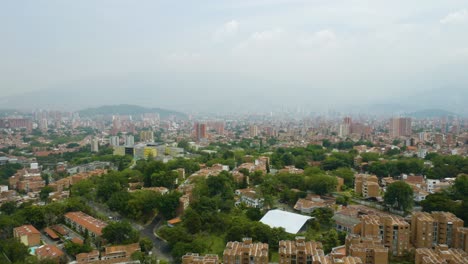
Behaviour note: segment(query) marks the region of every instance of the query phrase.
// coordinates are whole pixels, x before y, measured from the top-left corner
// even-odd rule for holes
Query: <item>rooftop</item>
[[[294,234],[298,233],[308,220],[313,218],[308,216],[287,212],[282,210],[276,209],[275,210],[271,210],[266,213],[260,221],[261,222],[273,228],[276,227],[282,227],[289,233]]]
[[[67,218],[85,228],[94,233],[98,235],[102,235],[102,230],[106,225],[107,227],[107,223],[88,215],[80,211],[76,212],[70,212],[66,214],[65,213],[65,218]]]
[[[22,225],[24,226],[16,227],[14,230],[17,234],[21,236],[26,235],[36,234],[40,234],[40,233],[34,226],[30,225]]]
[[[62,256],[64,254],[60,249],[53,245],[43,245],[39,247],[38,247],[35,252],[36,256],[40,257],[41,259],[46,258],[54,258]]]

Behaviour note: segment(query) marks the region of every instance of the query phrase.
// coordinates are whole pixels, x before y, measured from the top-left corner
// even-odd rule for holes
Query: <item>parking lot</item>
[[[42,240],[44,244],[48,244],[57,246],[58,248],[63,249],[65,241],[70,240],[74,238],[78,238],[82,240],[84,240],[84,238],[79,234],[68,227],[64,225],[61,224],[60,226],[65,229],[68,233],[67,235],[61,236],[61,238],[57,240],[54,240],[49,237],[45,232],[41,232],[41,240]],[[58,234],[59,236],[58,232],[54,232]]]

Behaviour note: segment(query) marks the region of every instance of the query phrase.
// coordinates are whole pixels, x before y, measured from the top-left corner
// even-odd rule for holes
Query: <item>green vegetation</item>
[[[426,174],[428,178],[435,179],[450,178],[455,177],[461,173],[468,174],[468,158],[456,155],[447,156],[443,156],[435,154],[429,155],[425,158],[432,162],[434,167],[428,170]]]
[[[413,191],[410,185],[402,181],[398,181],[388,185],[384,196],[384,200],[385,204],[393,208],[400,210],[404,212],[408,212],[412,209],[413,205]]]
[[[139,232],[133,229],[129,222],[124,221],[122,222],[112,222],[107,225],[102,231],[102,238],[106,239],[109,243],[118,245],[135,243],[139,241]]]
[[[15,174],[17,171],[18,170],[22,168],[22,165],[13,163],[7,163],[7,164],[0,166],[0,184],[3,185],[8,185],[8,178]]]
[[[466,194],[466,191],[468,187],[468,174],[463,174],[458,176],[453,186],[442,192],[428,195],[425,200],[420,203],[424,211],[430,212],[433,211],[443,211],[452,212],[460,218],[465,221],[465,226],[468,225],[468,198]]]

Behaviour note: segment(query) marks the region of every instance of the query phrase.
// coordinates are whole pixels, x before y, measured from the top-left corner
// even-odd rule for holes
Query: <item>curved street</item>
[[[160,238],[155,234],[157,229],[163,224],[163,220],[158,214],[149,225],[142,225],[131,220],[125,218],[125,220],[131,223],[132,227],[140,232],[140,236],[149,238],[153,243],[152,255],[156,256],[159,259],[166,260],[172,263],[172,257],[170,253],[170,248],[167,242]],[[88,201],[88,205],[98,212],[102,213],[109,219],[124,219],[119,213],[112,211],[106,206],[102,204]]]

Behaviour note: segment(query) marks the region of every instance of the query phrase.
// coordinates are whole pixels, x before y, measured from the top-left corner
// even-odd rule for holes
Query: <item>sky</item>
[[[104,94],[107,100],[122,103],[136,103],[173,108],[202,108],[208,104],[223,108],[297,106],[313,109],[337,105],[376,102],[428,93],[436,89],[449,89],[456,92],[468,90],[468,2],[456,0],[391,0],[236,0],[232,1],[210,0],[161,1],[153,0],[19,0],[2,2],[0,10],[0,97],[6,98],[28,94],[40,95],[44,91],[63,91],[81,89],[86,93]]]

